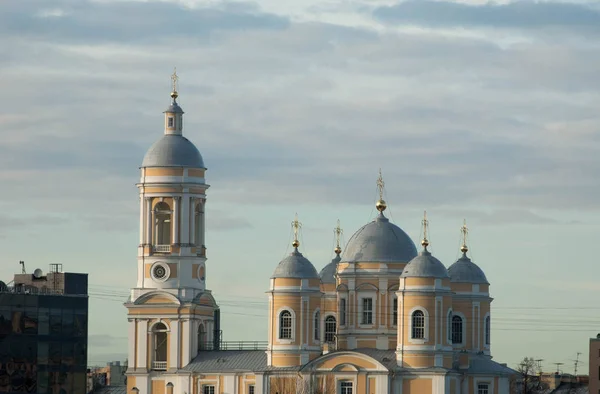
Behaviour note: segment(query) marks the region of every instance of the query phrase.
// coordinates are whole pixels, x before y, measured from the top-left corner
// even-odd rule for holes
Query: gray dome
[[[379,214],[375,220],[367,224],[358,230],[350,239],[343,254],[342,261],[379,262],[408,262],[418,254],[415,245],[408,235],[401,229],[397,226],[391,223],[383,214]]]
[[[452,282],[470,283],[477,284],[489,284],[489,283],[482,269],[474,263],[464,254],[464,255],[448,268],[448,272]]]
[[[405,266],[401,276],[402,278],[415,277],[440,278],[448,278],[449,276],[446,268],[438,259],[431,255],[431,253],[425,249],[421,252]]]
[[[336,257],[320,271],[319,276],[322,283],[330,284],[335,282],[335,274],[337,269],[337,265],[341,260],[340,256],[336,254]]]
[[[176,113],[183,114],[184,112],[180,106],[178,105],[176,101],[172,101],[174,102],[163,112],[168,113]]]
[[[308,279],[319,278],[316,270],[312,263],[301,254],[296,248],[292,253],[281,261],[276,268],[271,278],[287,278]]]
[[[202,157],[200,153],[193,143],[181,135],[171,134],[166,134],[151,146],[147,152],[143,160],[142,167],[180,167],[205,168]]]

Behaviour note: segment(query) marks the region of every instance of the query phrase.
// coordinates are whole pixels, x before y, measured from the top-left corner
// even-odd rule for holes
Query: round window
[[[153,276],[157,279],[163,279],[167,276],[167,272],[166,267],[165,267],[162,265],[156,265],[153,269]]]

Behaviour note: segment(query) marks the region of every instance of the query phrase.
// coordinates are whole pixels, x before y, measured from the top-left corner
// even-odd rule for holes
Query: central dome
[[[153,144],[147,152],[143,160],[142,167],[180,167],[205,168],[202,156],[194,144],[186,138],[181,135],[173,134],[166,134]]]
[[[362,227],[350,238],[342,257],[342,261],[347,262],[355,261],[362,262],[408,262],[417,256],[417,251],[414,243],[406,233],[400,228],[389,221],[381,212],[376,219]]]

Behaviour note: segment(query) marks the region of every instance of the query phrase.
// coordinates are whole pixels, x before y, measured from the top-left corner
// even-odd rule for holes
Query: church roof
[[[143,160],[142,167],[180,167],[205,168],[202,156],[194,144],[186,138],[181,135],[173,134],[165,134],[149,148]]]
[[[186,371],[201,373],[234,372],[238,371],[243,372],[258,372],[270,370],[285,371],[297,371],[301,367],[267,367],[267,355],[265,350],[250,350],[230,351],[200,351],[196,357],[183,369]]]
[[[449,278],[448,272],[444,265],[425,248],[418,256],[413,259],[405,266],[400,278],[415,277],[440,278]]]
[[[312,263],[299,252],[296,247],[293,252],[279,263],[274,272],[271,278],[285,278],[308,279],[319,278],[316,270]]]
[[[414,258],[417,254],[415,245],[408,235],[400,228],[391,223],[381,212],[375,220],[363,226],[350,238],[342,257],[342,261],[347,262],[351,261],[370,262],[407,262]]]
[[[335,283],[335,274],[337,269],[337,265],[341,260],[340,256],[336,254],[336,257],[320,271],[319,276],[322,283],[326,283],[328,284]]]
[[[463,256],[448,268],[448,272],[452,282],[480,284],[489,284],[489,283],[482,269],[470,260],[464,252]]]
[[[506,364],[501,364],[494,361],[488,356],[475,356],[470,359],[469,366],[467,370],[467,374],[482,374],[505,375],[510,375],[518,373],[518,372],[506,366]]]

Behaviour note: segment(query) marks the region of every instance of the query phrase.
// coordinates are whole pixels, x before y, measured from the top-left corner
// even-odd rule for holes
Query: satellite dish
[[[43,271],[41,269],[37,268],[37,270],[36,268],[33,274],[34,277],[38,279],[42,277],[43,275]]]

